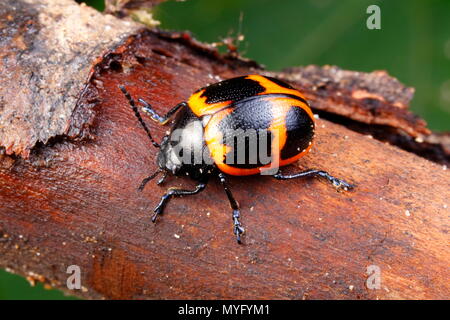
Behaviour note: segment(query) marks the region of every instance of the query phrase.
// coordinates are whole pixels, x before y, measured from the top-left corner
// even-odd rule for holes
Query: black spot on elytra
[[[269,163],[271,156],[272,134],[268,129],[272,123],[271,102],[263,98],[256,98],[254,99],[249,99],[230,105],[234,110],[219,123],[219,128],[224,135],[222,142],[232,148],[230,152],[226,154],[225,163],[235,168],[248,169],[260,167]],[[266,148],[264,151],[260,148]]]
[[[231,101],[236,102],[243,99],[250,97],[265,91],[265,88],[256,81],[242,77],[239,77],[231,79],[222,81],[205,87],[201,97],[206,97],[206,103],[210,104],[227,101]]]
[[[292,106],[289,110],[286,116],[286,121],[287,137],[286,142],[281,152],[281,159],[288,159],[300,153],[309,146],[309,142],[312,141],[314,134],[314,123],[310,116],[305,110],[301,108],[296,106]]]

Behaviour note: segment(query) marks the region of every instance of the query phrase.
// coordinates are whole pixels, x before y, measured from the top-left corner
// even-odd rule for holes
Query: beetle
[[[350,183],[334,177],[324,170],[311,169],[294,174],[284,175],[278,168],[295,162],[309,152],[312,146],[315,129],[314,116],[306,99],[299,91],[283,81],[272,77],[252,74],[221,81],[199,89],[192,94],[187,101],[179,103],[162,116],[157,113],[148,102],[140,98],[138,100],[142,107],[142,111],[159,124],[164,125],[173,120],[171,130],[165,135],[160,143],[155,142],[138,109],[135,101],[123,85],[119,86],[153,145],[160,150],[157,155],[158,170],[143,180],[138,189],[142,190],[146,183],[162,172],[163,175],[156,184],[161,184],[169,173],[178,176],[187,175],[198,183],[193,190],[172,187],[168,189],[154,209],[153,222],[160,216],[171,197],[194,195],[204,190],[211,176],[217,176],[228,198],[232,211],[233,229],[237,242],[241,244],[241,236],[244,232],[240,219],[240,208],[231,191],[227,179],[227,175],[242,176],[261,174],[270,175],[276,179],[283,180],[316,176],[326,179],[338,189],[348,190],[354,187]],[[257,157],[263,153],[268,157]]]

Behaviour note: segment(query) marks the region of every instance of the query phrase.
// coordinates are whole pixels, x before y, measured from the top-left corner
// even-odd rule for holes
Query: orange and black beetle
[[[165,136],[160,144],[154,141],[148,128],[142,119],[133,99],[123,86],[119,86],[127,98],[137,117],[155,147],[160,148],[157,158],[159,170],[149,177],[143,180],[140,189],[160,172],[165,173],[158,183],[162,183],[168,173],[175,175],[187,175],[199,183],[194,190],[171,188],[162,196],[161,200],[154,210],[153,223],[162,212],[170,197],[197,194],[205,188],[210,176],[218,176],[228,197],[233,213],[234,232],[240,244],[243,230],[239,220],[240,215],[238,202],[234,198],[228,186],[225,174],[241,176],[259,174],[268,174],[280,180],[304,177],[319,176],[325,178],[338,188],[351,189],[352,185],[331,175],[324,171],[310,170],[291,175],[283,175],[277,168],[295,162],[309,151],[312,145],[315,127],[313,114],[303,95],[288,84],[275,78],[258,75],[248,75],[222,81],[197,90],[188,100],[175,106],[164,116],[158,115],[148,103],[141,99],[137,100],[143,105],[142,110],[158,123],[164,126],[174,115],[175,117],[170,133]]]

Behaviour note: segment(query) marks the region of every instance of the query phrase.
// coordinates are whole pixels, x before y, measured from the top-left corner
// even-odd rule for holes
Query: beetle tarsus
[[[153,222],[151,223],[156,223],[157,218],[160,214],[160,212],[155,212],[152,216],[151,221]]]
[[[299,173],[288,175],[284,175],[279,172],[272,176],[279,180],[285,180],[298,178],[313,177],[315,176],[324,178],[328,180],[336,189],[341,190],[345,190],[345,191],[353,189],[355,186],[345,181],[346,180],[339,179],[329,174],[328,172],[321,170],[310,169]]]
[[[346,180],[339,179],[330,175],[330,174],[324,171],[318,171],[317,174],[318,176],[326,178],[336,189],[341,190],[345,190],[345,191],[353,189],[354,187],[353,185],[345,181]]]
[[[244,234],[245,230],[240,223],[239,219],[240,217],[240,211],[238,210],[233,210],[233,215],[234,229],[234,233],[236,236],[237,241],[240,245],[242,243],[241,240],[241,235]]]
[[[162,215],[164,208],[166,204],[170,198],[169,192],[168,192],[162,196],[160,201],[158,205],[153,209],[154,213],[152,216],[151,220],[154,224],[155,223],[159,215]]]

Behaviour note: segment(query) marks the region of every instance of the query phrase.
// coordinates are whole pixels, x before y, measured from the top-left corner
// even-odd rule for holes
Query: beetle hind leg
[[[311,169],[302,172],[290,175],[284,175],[279,172],[272,176],[279,180],[285,180],[297,178],[312,177],[317,176],[315,177],[320,177],[324,178],[328,181],[335,187],[339,190],[349,190],[354,188],[354,185],[349,183],[344,180],[339,179],[329,174],[328,172],[320,170]]]
[[[241,236],[245,231],[240,222],[240,215],[239,204],[234,198],[228,185],[224,174],[223,173],[219,173],[219,178],[222,185],[227,195],[231,207],[233,211],[232,213],[233,225],[234,223],[233,231],[236,237],[237,242],[240,244],[241,242]]]

